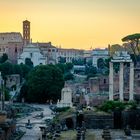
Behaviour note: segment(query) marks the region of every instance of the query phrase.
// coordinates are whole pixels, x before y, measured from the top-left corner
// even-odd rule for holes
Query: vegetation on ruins
[[[123,111],[121,110],[130,109],[136,109],[137,105],[135,102],[127,102],[113,101],[107,101],[104,103],[99,107],[98,108],[99,110],[107,112],[111,112],[117,109],[118,110]]]

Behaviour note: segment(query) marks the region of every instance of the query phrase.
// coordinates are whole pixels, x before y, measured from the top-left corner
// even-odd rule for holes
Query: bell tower
[[[26,21],[23,21],[23,40],[24,46],[25,46],[30,43],[30,22],[28,20],[24,20]]]

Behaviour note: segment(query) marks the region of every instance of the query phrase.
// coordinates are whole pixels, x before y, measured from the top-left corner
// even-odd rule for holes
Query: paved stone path
[[[39,139],[41,136],[41,134],[39,126],[43,126],[41,125],[45,126],[45,121],[44,123],[45,118],[50,117],[52,117],[51,112],[51,110],[50,110],[48,105],[31,105],[34,107],[38,108],[42,108],[43,110],[43,111],[36,111],[32,113],[31,114],[31,115],[24,118],[18,120],[17,122],[17,126],[20,126],[20,130],[21,129],[26,132],[22,138],[20,139],[23,140],[39,140]],[[31,125],[32,124],[33,124],[33,128],[31,129],[29,129],[25,128],[25,124],[27,123],[30,118]],[[44,117],[42,118],[35,118],[35,116],[41,113],[42,112],[43,112]]]

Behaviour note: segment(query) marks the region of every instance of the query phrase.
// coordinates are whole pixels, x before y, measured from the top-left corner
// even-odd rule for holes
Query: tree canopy
[[[33,67],[33,63],[30,58],[26,58],[25,60],[25,64],[32,68]]]
[[[26,101],[31,102],[46,102],[48,100],[52,100],[57,101],[58,98],[59,100],[61,93],[61,89],[62,89],[64,85],[64,81],[62,72],[57,66],[53,65],[42,65],[34,68],[29,74],[27,82],[28,88],[27,95],[25,97]]]
[[[8,61],[8,56],[5,52],[0,58],[0,63],[4,63],[7,59]]]
[[[139,40],[140,42],[140,33],[136,33],[136,34],[127,35],[126,37],[122,38],[123,43],[124,42],[128,42],[131,46],[131,48],[135,56],[138,55],[140,55]]]
[[[89,79],[91,77],[95,77],[97,73],[97,68],[93,66],[86,66],[85,73],[87,75],[87,79]]]

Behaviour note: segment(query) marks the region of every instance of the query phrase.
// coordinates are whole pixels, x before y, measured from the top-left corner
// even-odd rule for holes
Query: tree
[[[61,94],[61,89],[62,89],[64,85],[64,81],[62,72],[58,67],[53,65],[49,65],[45,66],[46,65],[42,65],[34,68],[29,74],[27,82],[28,88],[27,96],[25,97],[27,101],[32,102],[38,102],[42,103],[47,101],[48,100],[58,101],[56,100],[59,99]]]
[[[105,65],[104,60],[103,58],[99,58],[97,61],[97,65],[98,69],[103,69]]]
[[[83,58],[79,58],[77,59],[73,59],[72,62],[74,65],[84,65],[86,63],[84,59]]]
[[[20,66],[21,73],[21,77],[26,79],[28,75],[28,74],[31,70],[32,68],[30,66],[23,64],[18,65]]]
[[[13,74],[13,65],[11,63],[7,62],[0,65],[0,71],[2,72],[2,76],[5,77],[7,75]]]
[[[33,67],[33,63],[30,58],[26,58],[25,60],[25,64],[32,68]]]
[[[91,77],[95,77],[97,73],[97,68],[93,66],[86,66],[85,71],[86,76],[87,74],[87,79],[89,79]]]
[[[66,69],[65,67],[67,73],[68,72],[71,70],[72,70],[73,66],[73,64],[71,63],[66,63],[66,67],[65,65]]]
[[[0,59],[0,63],[4,63],[7,59],[8,61],[8,56],[5,52]]]
[[[62,71],[63,75],[64,74],[66,70],[64,69],[66,69],[65,66],[66,68],[65,64],[61,63],[59,63],[55,65]]]
[[[113,54],[117,51],[124,51],[126,49],[122,48],[124,47],[118,44],[113,44],[115,45],[111,45],[110,50],[110,55],[113,56]]]
[[[105,66],[106,67],[109,69],[109,62],[111,61],[111,57],[104,60],[105,64],[104,62]]]
[[[64,57],[59,57],[59,63],[63,63],[62,64],[66,63],[66,58]]]
[[[92,66],[92,59],[91,59],[86,62],[86,63],[88,66]]]
[[[128,42],[130,45],[133,52],[135,56],[138,55],[140,55],[140,50],[139,46],[140,38],[140,33],[135,33],[137,34],[132,34],[127,36],[123,38],[122,39],[123,42]],[[134,58],[136,59],[138,58]],[[137,61],[138,60],[136,60],[136,61]]]
[[[64,79],[65,81],[70,80],[74,80],[74,75],[69,72],[64,74]]]

